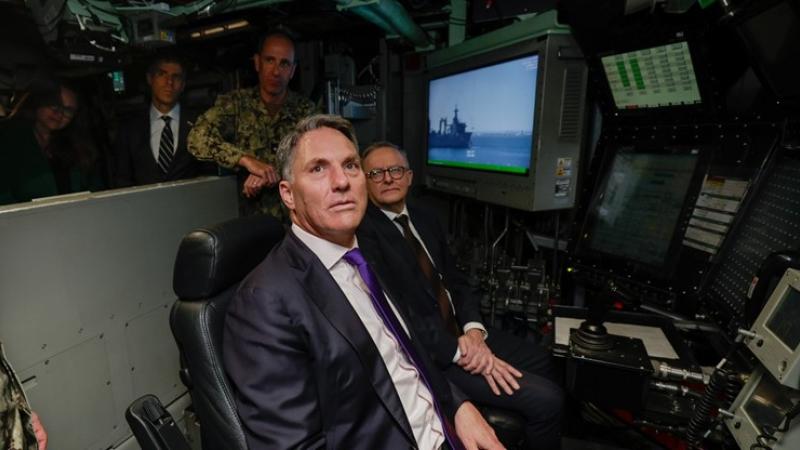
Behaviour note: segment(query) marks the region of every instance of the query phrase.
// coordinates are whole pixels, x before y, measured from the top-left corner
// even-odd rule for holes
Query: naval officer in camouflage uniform
[[[257,87],[241,89],[219,96],[215,104],[198,119],[187,140],[188,150],[199,160],[214,161],[223,168],[239,169],[240,199],[240,215],[250,215],[256,213],[270,214],[280,219],[286,219],[276,187],[280,177],[275,167],[275,152],[282,137],[302,118],[317,112],[316,108],[308,99],[288,90],[288,84],[296,70],[295,47],[291,37],[282,32],[271,32],[262,37],[253,60],[260,81]]]

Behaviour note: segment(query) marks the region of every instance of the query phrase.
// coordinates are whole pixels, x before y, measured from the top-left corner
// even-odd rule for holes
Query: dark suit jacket
[[[363,324],[327,270],[313,253],[291,232],[242,283],[229,309],[225,325],[223,350],[225,367],[235,387],[237,406],[251,450],[303,448],[356,449],[407,449],[417,446],[394,386],[377,349]],[[427,369],[434,394],[451,422],[463,398],[428,361]],[[385,290],[403,315],[402,305],[405,301],[395,282],[381,270],[385,265],[366,256]],[[412,338],[420,355],[426,355],[412,331]],[[369,236],[365,236],[365,244],[372,246]]]
[[[216,174],[216,168],[211,164],[199,161],[187,151],[186,143],[188,134],[197,117],[197,113],[181,106],[178,143],[172,162],[166,174],[161,171],[152,152],[150,144],[150,108],[149,103],[147,108],[130,119],[119,125],[114,147],[112,187],[124,187],[149,184],[208,175]]]
[[[429,354],[440,368],[444,368],[452,364],[452,360],[458,346],[457,339],[445,331],[445,326],[440,314],[436,297],[430,284],[421,271],[415,254],[396,225],[378,208],[370,204],[357,233],[359,240],[365,235],[375,234],[378,244],[376,249],[396,272],[396,277],[405,279],[407,293],[406,297],[410,302],[407,306],[414,326],[429,350]],[[444,232],[434,213],[411,204],[407,205],[411,220],[429,252],[437,269],[441,273],[444,284],[450,293],[456,313],[456,320],[461,328],[468,322],[482,322],[479,308],[479,292],[470,286],[462,273],[456,268],[454,259],[448,247]],[[361,245],[363,251],[376,251]]]

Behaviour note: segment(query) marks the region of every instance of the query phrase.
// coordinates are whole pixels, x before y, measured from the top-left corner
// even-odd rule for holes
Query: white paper
[[[675,359],[680,359],[661,328],[657,327],[610,322],[604,322],[604,325],[609,333],[634,338],[642,339],[644,345],[649,357],[654,358]],[[555,343],[567,346],[569,342],[570,329],[577,329],[584,320],[564,317],[556,317],[555,326],[556,334]]]

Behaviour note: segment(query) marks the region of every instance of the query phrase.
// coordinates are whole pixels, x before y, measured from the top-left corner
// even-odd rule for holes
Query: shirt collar
[[[151,102],[150,113],[150,121],[153,122],[160,119],[164,115],[170,116],[173,121],[178,121],[180,113],[180,103],[176,103],[176,105],[166,114],[161,113]]]
[[[358,248],[358,242],[354,236],[354,245],[349,248],[336,244],[314,235],[304,230],[297,225],[293,223],[291,227],[292,232],[315,254],[329,271],[347,252],[353,248]]]
[[[392,221],[394,221],[397,217],[401,215],[405,215],[409,217],[409,221],[410,220],[410,216],[408,212],[407,205],[406,207],[405,203],[403,209],[399,214],[389,210],[383,209],[379,209]]]

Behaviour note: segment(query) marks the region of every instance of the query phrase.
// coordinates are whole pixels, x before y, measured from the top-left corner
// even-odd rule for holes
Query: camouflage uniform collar
[[[288,91],[286,99],[278,112],[275,116],[275,118],[289,117],[298,106],[302,104],[303,97],[292,90]],[[268,115],[271,115],[268,109],[261,99],[259,86],[255,86],[249,89],[251,100],[258,110]]]
[[[293,121],[297,120],[298,109],[302,107],[304,101],[308,101],[302,96],[292,91],[289,91],[286,99],[282,107],[278,113],[278,116],[282,118],[290,119]]]

